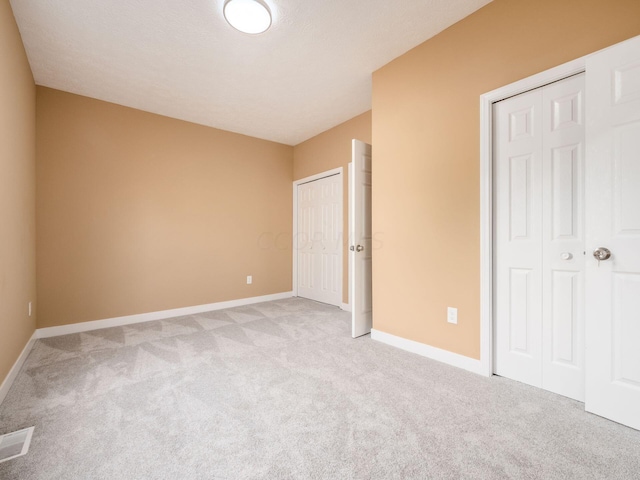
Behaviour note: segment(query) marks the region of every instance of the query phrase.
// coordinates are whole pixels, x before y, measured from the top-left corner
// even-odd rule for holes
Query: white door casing
[[[343,183],[341,174],[336,174],[297,185],[297,230],[294,240],[295,253],[297,257],[297,295],[302,297],[337,306],[342,306],[342,242],[343,238],[342,225],[342,195]]]
[[[496,104],[494,108],[495,130],[494,192],[495,220],[494,244],[495,278],[495,373],[580,400],[584,398],[584,298],[583,176],[584,150],[584,75],[579,75],[520,95]]]
[[[594,54],[587,58],[587,99],[586,222],[586,410],[640,430],[640,36]],[[611,259],[599,262],[591,255],[598,246],[611,250]]]
[[[350,300],[352,311],[352,337],[355,338],[371,332],[372,322],[372,226],[371,218],[372,158],[371,145],[357,140],[352,140],[352,163],[350,168],[349,187],[349,229],[351,233],[349,257],[350,261]]]

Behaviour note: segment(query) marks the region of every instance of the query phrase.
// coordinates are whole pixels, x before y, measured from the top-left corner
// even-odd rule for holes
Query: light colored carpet
[[[350,339],[349,315],[331,307],[296,298],[198,315],[39,340],[0,409],[0,434],[36,425],[29,455],[0,464],[1,479],[450,479],[640,479],[640,433],[584,412],[581,403],[501,378],[485,378],[371,341],[368,337]]]

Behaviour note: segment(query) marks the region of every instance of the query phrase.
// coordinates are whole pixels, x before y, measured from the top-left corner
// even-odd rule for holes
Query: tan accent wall
[[[344,221],[343,232],[348,232],[348,165],[351,161],[352,155],[352,140],[357,139],[371,144],[371,110],[320,134],[294,147],[294,181],[343,166],[343,181],[344,185],[343,196],[343,217]],[[348,286],[348,235],[344,235],[343,276],[343,303],[349,303]]]
[[[35,330],[36,273],[35,256],[35,142],[36,116],[35,104],[36,96],[33,78],[11,8],[8,0],[0,0],[0,384],[2,383]],[[33,316],[28,316],[28,301],[33,301]]]
[[[38,327],[47,327],[291,291],[292,195],[293,147],[205,127],[43,87],[37,87],[37,247],[39,307]],[[246,285],[246,275],[253,275],[253,285]]]
[[[377,71],[373,76],[373,231],[383,232],[384,243],[373,258],[374,328],[389,333],[474,358],[480,358],[479,186],[479,95],[640,34],[640,3],[636,0],[542,0],[530,1],[496,0],[485,7]],[[446,323],[446,306],[458,307],[459,325]]]

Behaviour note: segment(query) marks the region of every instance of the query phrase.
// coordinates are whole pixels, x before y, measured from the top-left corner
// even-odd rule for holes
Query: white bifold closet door
[[[494,314],[495,322],[494,373],[579,400],[584,400],[584,275],[585,267],[584,244],[584,120],[585,98],[584,75],[579,75],[494,104]]]
[[[335,175],[298,185],[298,231],[296,237],[296,244],[298,259],[298,296],[338,306],[342,304],[342,243],[343,239],[342,208],[342,175]]]
[[[586,185],[587,224],[586,341],[586,410],[640,430],[640,36],[590,56],[587,60],[587,139],[588,143]],[[598,263],[593,254],[594,250],[604,248],[610,251],[611,257]]]

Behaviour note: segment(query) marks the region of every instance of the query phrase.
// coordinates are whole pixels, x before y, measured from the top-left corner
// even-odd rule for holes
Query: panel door
[[[579,400],[584,398],[584,105],[584,74],[524,94],[499,103],[494,107],[496,156],[494,161],[495,177],[494,259],[495,291],[495,373]]]
[[[587,131],[586,193],[587,209],[586,225],[587,265],[586,290],[586,360],[587,364],[586,385],[586,410],[640,430],[640,36],[591,56],[587,61],[588,126]],[[601,246],[611,251],[611,258],[598,262],[591,253]]]
[[[350,167],[350,210],[349,225],[353,236],[350,248],[350,258],[351,272],[350,285],[352,309],[352,337],[355,338],[371,332],[372,324],[372,173],[372,146],[357,140],[352,140],[352,163]]]
[[[307,298],[340,307],[342,299],[342,175],[334,175],[298,186],[298,229],[296,245],[298,252],[298,296]]]
[[[543,144],[542,121],[542,96],[540,91],[533,91],[493,105],[496,122],[494,132],[495,157],[494,162],[494,219],[495,343],[494,370],[496,374],[538,387],[542,387],[542,268],[542,164]]]

